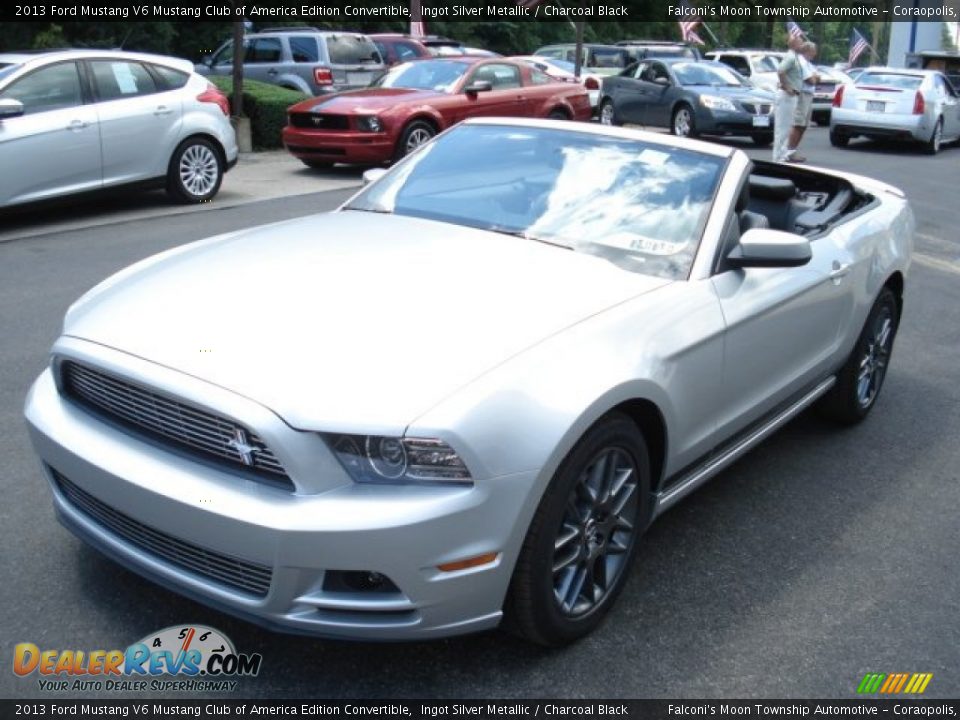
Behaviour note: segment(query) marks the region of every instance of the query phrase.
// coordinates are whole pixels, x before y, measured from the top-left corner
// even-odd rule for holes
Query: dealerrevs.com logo
[[[72,650],[40,649],[35,643],[25,642],[17,644],[14,649],[13,672],[20,677],[38,676],[38,686],[41,691],[59,692],[64,691],[234,691],[238,684],[237,677],[256,676],[260,671],[262,655],[237,653],[231,641],[219,630],[199,625],[171,626],[150,635],[122,650]]]

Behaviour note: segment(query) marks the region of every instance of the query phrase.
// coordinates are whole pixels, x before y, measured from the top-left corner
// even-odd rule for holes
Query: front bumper
[[[395,152],[395,139],[384,133],[348,131],[326,132],[293,127],[288,125],[283,129],[282,136],[284,144],[288,151],[299,159],[332,162],[367,164],[377,164],[391,161]]]
[[[57,518],[74,534],[137,573],[169,589],[274,630],[336,638],[378,640],[421,639],[474,632],[496,626],[524,529],[518,521],[535,478],[534,472],[478,481],[474,486],[372,486],[334,480],[331,489],[319,492],[290,491],[268,486],[173,453],[94,416],[60,394],[50,368],[37,379],[26,400],[26,415],[30,436],[50,481]],[[262,593],[249,592],[219,581],[216,567],[209,572],[177,560],[177,555],[192,558],[202,552],[205,564],[231,562],[261,568],[267,579]],[[390,592],[368,592],[328,582],[343,572],[379,573],[392,581]],[[442,572],[437,565],[490,552],[499,553],[493,563],[466,570]]]
[[[774,125],[774,116],[772,112],[766,115],[757,115],[741,111],[713,110],[702,107],[698,107],[696,119],[697,131],[704,134],[733,135],[749,135],[773,133]],[[754,125],[754,118],[765,118],[768,125]]]

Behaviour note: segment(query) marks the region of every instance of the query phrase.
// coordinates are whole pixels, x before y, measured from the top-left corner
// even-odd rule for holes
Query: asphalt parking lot
[[[160,628],[186,623],[206,624],[222,630],[242,652],[260,652],[264,659],[259,676],[242,680],[236,695],[267,698],[631,698],[852,698],[865,672],[933,672],[925,698],[960,697],[960,522],[960,239],[956,233],[960,148],[952,145],[933,158],[910,149],[855,141],[846,151],[830,148],[825,129],[813,128],[803,146],[810,163],[871,175],[906,189],[918,218],[916,260],[908,280],[905,313],[883,395],[868,422],[841,432],[810,415],[802,416],[658,521],[645,538],[626,591],[600,631],[573,647],[550,651],[530,646],[499,632],[422,644],[352,644],[273,634],[182,598],[127,572],[79,542],[58,525],[22,420],[22,401],[60,327],[63,311],[77,296],[111,272],[155,252],[216,233],[333,208],[359,184],[360,172],[352,168],[313,174],[290,162],[296,189],[252,178],[246,189],[231,188],[232,174],[224,182],[224,200],[189,213],[169,208],[160,195],[127,195],[91,208],[76,204],[0,218],[0,433],[3,552],[0,605],[5,609],[0,654],[8,662],[17,642],[32,642],[44,648],[119,649]],[[46,697],[36,682],[0,671],[0,697]],[[270,199],[229,201],[229,193],[256,193],[260,182]],[[731,141],[757,158],[770,153]]]

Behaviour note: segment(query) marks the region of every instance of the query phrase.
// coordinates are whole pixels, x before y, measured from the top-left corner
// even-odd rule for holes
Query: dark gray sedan
[[[692,137],[700,134],[750,136],[757,145],[767,146],[773,141],[775,95],[754,86],[746,79],[725,65],[714,62],[697,62],[686,59],[648,59],[629,65],[620,74],[603,79],[599,116],[602,124],[613,125],[627,123],[668,128],[677,136]]]

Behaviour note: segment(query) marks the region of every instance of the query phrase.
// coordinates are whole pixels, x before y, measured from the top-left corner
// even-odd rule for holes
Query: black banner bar
[[[438,702],[434,700],[209,700],[185,699],[181,701],[136,699],[0,700],[0,718],[103,718],[107,717],[144,718],[264,718],[268,717],[345,718],[639,718],[776,718],[780,717],[826,719],[857,717],[893,718],[960,718],[960,700],[875,699],[853,700],[539,700],[463,700]]]

